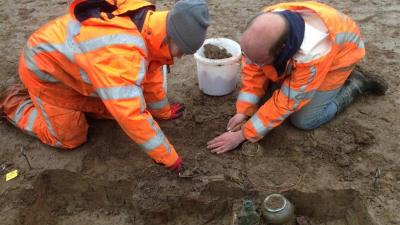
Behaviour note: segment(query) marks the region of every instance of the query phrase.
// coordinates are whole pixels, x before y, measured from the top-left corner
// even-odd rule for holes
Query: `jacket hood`
[[[87,19],[92,18],[100,18],[104,16],[108,16],[108,18],[112,18],[112,17],[121,15],[128,14],[142,8],[147,7],[151,7],[155,10],[155,5],[150,2],[142,0],[73,0],[69,8],[69,12],[71,16],[81,22]]]
[[[71,4],[69,9],[70,15],[81,23],[90,18],[106,18],[111,19],[117,16],[128,16],[135,24],[145,41],[148,51],[148,56],[151,61],[157,61],[161,64],[173,64],[173,59],[170,53],[168,43],[166,43],[167,31],[167,19],[168,11],[155,11],[155,5],[150,2],[142,0],[74,0]]]

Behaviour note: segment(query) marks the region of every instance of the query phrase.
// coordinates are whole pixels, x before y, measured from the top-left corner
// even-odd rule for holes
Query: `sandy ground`
[[[18,169],[21,175],[6,183],[3,175],[0,181],[0,224],[14,225],[21,224],[31,225],[44,224],[60,225],[75,224],[191,224],[232,224],[243,199],[248,198],[253,200],[260,212],[260,204],[268,193],[283,192],[295,205],[299,224],[348,225],[389,225],[400,224],[399,210],[400,206],[400,109],[400,82],[398,78],[400,49],[399,27],[400,4],[398,0],[373,0],[331,1],[326,2],[350,15],[359,22],[366,44],[367,56],[361,65],[364,69],[382,75],[391,85],[386,97],[365,96],[332,122],[316,130],[307,132],[301,131],[286,123],[272,132],[259,144],[244,143],[238,150],[220,156],[212,155],[205,149],[206,141],[223,132],[228,119],[234,114],[234,104],[237,92],[225,97],[207,97],[197,89],[196,69],[193,57],[186,56],[172,68],[169,85],[170,99],[186,103],[187,111],[183,118],[172,122],[162,122],[161,126],[196,177],[189,179],[177,178],[147,158],[113,121],[90,121],[90,132],[87,143],[74,151],[61,151],[45,146],[38,141],[24,134],[5,121],[0,121],[0,166],[7,171]],[[65,13],[67,5],[65,0],[0,0],[0,77],[2,85],[11,77],[17,76],[17,64],[20,50],[30,33],[49,20]],[[208,37],[226,37],[238,40],[246,20],[264,6],[276,2],[255,0],[240,1],[224,0],[209,0],[213,21]],[[170,7],[174,1],[159,1],[160,8]],[[32,166],[31,170],[21,152],[21,148],[25,150]]]

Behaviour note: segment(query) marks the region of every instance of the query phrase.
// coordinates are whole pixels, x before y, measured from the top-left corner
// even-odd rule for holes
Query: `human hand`
[[[241,127],[248,117],[247,115],[240,113],[238,113],[230,119],[227,126],[227,131],[231,131],[234,132],[240,130]]]
[[[171,112],[171,119],[176,119],[182,116],[184,111],[185,111],[185,106],[183,104],[179,103],[172,103],[170,104]]]
[[[221,154],[234,149],[235,148],[241,143],[246,140],[245,139],[245,138],[242,131],[240,130],[236,132],[226,132],[223,134],[215,138],[207,143],[207,148],[213,153]]]

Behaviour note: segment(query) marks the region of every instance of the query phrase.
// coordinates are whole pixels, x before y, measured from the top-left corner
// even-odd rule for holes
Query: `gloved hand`
[[[183,104],[179,103],[172,103],[170,104],[171,112],[171,119],[176,119],[182,116],[185,109],[185,106]]]
[[[178,158],[173,165],[172,165],[168,167],[167,168],[172,171],[178,173],[180,172],[183,166],[183,162],[179,156],[178,157]]]

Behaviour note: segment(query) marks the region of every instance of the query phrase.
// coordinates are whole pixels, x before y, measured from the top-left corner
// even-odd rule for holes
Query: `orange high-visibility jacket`
[[[317,15],[321,19],[328,30],[330,39],[332,46],[328,54],[314,59],[307,62],[299,62],[293,59],[289,61],[286,71],[287,76],[278,77],[277,73],[274,67],[270,65],[265,66],[261,68],[253,64],[248,64],[244,63],[244,67],[242,71],[242,88],[237,100],[236,107],[238,113],[242,113],[252,117],[242,128],[245,138],[253,142],[259,140],[275,127],[279,125],[289,116],[294,112],[299,110],[311,100],[316,91],[321,91],[332,90],[340,87],[345,81],[357,62],[365,56],[364,44],[360,36],[359,30],[354,21],[347,16],[336,10],[324,4],[312,1],[304,2],[283,3],[268,7],[263,11],[267,12],[278,10],[289,10],[294,11],[307,10]],[[282,83],[281,88],[273,93],[272,97],[268,100],[258,109],[257,105],[259,101],[264,95],[269,81],[278,82]]]
[[[172,62],[168,47],[158,48],[153,46],[161,46],[165,37],[167,11],[154,13],[152,10],[146,13],[142,32],[126,14],[144,7],[153,6],[150,2],[138,0],[127,0],[123,1],[107,0],[109,12],[101,12],[99,17],[89,17],[81,22],[76,17],[75,13],[82,9],[80,4],[90,1],[82,0],[75,0],[70,7],[70,13],[54,20],[45,25],[31,35],[21,57],[19,69],[21,79],[31,94],[52,104],[85,112],[104,113],[98,103],[103,103],[106,109],[119,124],[122,128],[153,160],[166,166],[171,166],[177,161],[178,155],[153,118],[151,114],[159,118],[169,119],[171,114],[165,88],[166,77],[162,72],[163,61],[152,57],[163,55]]]

